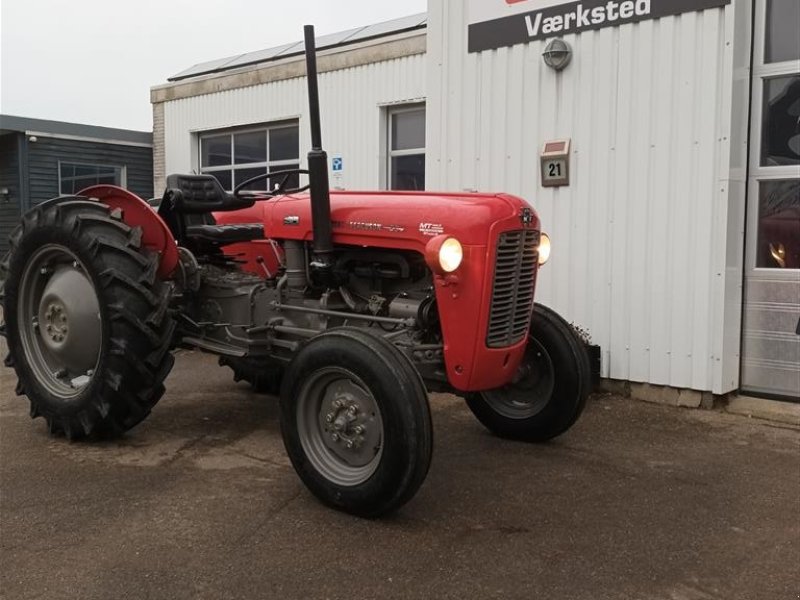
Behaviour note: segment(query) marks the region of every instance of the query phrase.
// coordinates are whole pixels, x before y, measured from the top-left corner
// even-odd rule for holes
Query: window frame
[[[62,192],[62,183],[65,181],[77,181],[86,177],[62,177],[62,167],[65,165],[96,168],[119,169],[119,183],[112,184],[122,188],[127,188],[127,166],[118,164],[84,162],[69,160],[58,160],[57,164],[58,174],[58,195],[71,195],[66,193]],[[92,186],[84,186],[79,189],[85,189]],[[91,185],[106,185],[102,184],[95,183]],[[76,191],[72,193],[76,193],[81,190]]]
[[[764,141],[763,134],[763,125],[765,81],[800,74],[800,60],[794,60],[769,63],[765,63],[767,13],[768,0],[757,0],[754,4],[755,8],[753,38],[753,48],[750,132],[748,191],[748,204],[746,230],[746,251],[745,267],[748,272],[759,273],[781,279],[797,279],[800,269],[784,269],[769,267],[757,267],[757,261],[759,242],[760,193],[760,182],[797,179],[800,168],[796,165],[772,165],[762,166],[761,161]]]
[[[384,165],[385,173],[385,189],[391,191],[395,190],[392,185],[392,164],[394,158],[406,156],[415,156],[422,155],[424,162],[427,157],[427,135],[425,135],[425,147],[399,150],[393,150],[393,136],[392,131],[393,119],[396,115],[405,113],[423,111],[425,125],[427,131],[427,107],[425,102],[414,102],[412,103],[388,106],[386,110],[386,160]],[[427,187],[427,171],[425,174],[426,184],[421,192]],[[396,190],[399,191],[408,191],[406,190]]]
[[[226,191],[231,192],[236,184],[235,172],[241,170],[261,168],[265,168],[266,172],[278,171],[286,167],[300,168],[300,126],[299,119],[291,119],[252,125],[203,131],[197,133],[198,140],[197,147],[197,173],[212,175],[216,172],[230,172],[232,189]],[[266,161],[243,163],[236,163],[235,148],[235,135],[265,132],[266,142]],[[270,131],[290,128],[297,128],[298,156],[296,160],[292,159],[270,160]],[[203,144],[207,138],[229,136],[231,164],[203,167]]]

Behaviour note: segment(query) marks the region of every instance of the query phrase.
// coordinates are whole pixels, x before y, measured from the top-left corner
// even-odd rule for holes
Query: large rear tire
[[[584,343],[566,321],[549,308],[536,304],[534,308],[526,353],[514,382],[496,390],[469,394],[465,398],[470,409],[485,427],[500,437],[531,442],[544,442],[563,434],[577,421],[584,408],[592,386],[590,362]]]
[[[281,395],[281,423],[284,443],[295,470],[312,493],[328,506],[359,516],[373,518],[395,511],[414,496],[427,475],[432,455],[432,427],[426,391],[419,374],[405,355],[383,338],[357,328],[343,327],[323,333],[309,342],[292,361],[285,375]]]
[[[11,235],[11,250],[0,264],[0,280],[5,280],[3,299],[9,354],[4,364],[15,369],[18,379],[17,394],[29,396],[31,417],[43,416],[51,433],[64,434],[70,439],[96,435],[106,437],[119,435],[143,421],[164,392],[163,382],[175,361],[170,352],[174,323],[168,312],[169,288],[157,276],[159,257],[141,248],[141,230],[124,224],[119,213],[98,202],[72,197],[50,201],[29,211]]]

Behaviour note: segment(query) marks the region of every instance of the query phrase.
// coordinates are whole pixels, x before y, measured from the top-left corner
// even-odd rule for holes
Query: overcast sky
[[[141,130],[152,130],[149,88],[196,63],[302,40],[302,24],[315,24],[318,36],[425,11],[427,0],[391,2],[384,0],[212,0],[0,0],[0,113]]]

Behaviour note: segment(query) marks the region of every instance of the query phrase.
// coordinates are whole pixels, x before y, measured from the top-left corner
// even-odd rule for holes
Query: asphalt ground
[[[580,422],[560,440],[543,446],[506,442],[486,433],[459,399],[445,395],[431,396],[436,445],[430,475],[416,497],[394,517],[377,521],[361,520],[325,509],[301,485],[286,458],[279,433],[276,400],[251,393],[208,355],[182,353],[168,381],[168,391],[149,419],[117,443],[73,443],[48,437],[43,420],[30,421],[26,399],[14,397],[14,373],[0,368],[0,597],[9,599],[238,598],[466,598],[702,600],[797,599],[800,592],[800,435],[796,428],[726,414],[649,405],[612,396],[594,396]]]

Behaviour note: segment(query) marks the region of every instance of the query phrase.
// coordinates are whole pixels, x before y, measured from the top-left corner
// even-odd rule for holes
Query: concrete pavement
[[[685,410],[645,404],[609,395],[594,397],[580,423],[562,439],[543,447],[507,442],[487,434],[457,397],[434,395],[435,461],[418,496],[393,518],[369,522],[324,509],[301,485],[286,459],[278,428],[276,401],[250,393],[210,356],[184,352],[168,381],[168,392],[149,419],[117,443],[87,444],[49,438],[42,420],[30,421],[26,399],[14,397],[14,373],[0,369],[0,595],[4,598],[171,598],[466,598],[706,600],[795,599],[800,591],[800,434],[797,428],[717,412]]]

